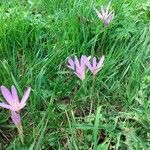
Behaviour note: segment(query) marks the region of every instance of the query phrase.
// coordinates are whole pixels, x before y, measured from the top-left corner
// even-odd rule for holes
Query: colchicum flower
[[[92,63],[88,60],[86,63],[87,66],[94,76],[100,71],[103,66],[104,58],[105,60],[104,54],[100,59],[98,63],[95,56],[94,59],[93,57]]]
[[[1,104],[0,102],[0,106],[4,108],[9,109],[9,110],[18,112],[19,111],[24,107],[25,107],[27,99],[28,99],[31,89],[30,87],[26,90],[20,102],[19,100],[16,88],[13,86],[11,87],[11,91],[8,90],[5,86],[1,86],[1,92],[7,103],[2,102]]]
[[[105,26],[108,26],[113,19],[114,17],[114,10],[110,11],[110,7],[111,1],[110,1],[106,9],[106,11],[102,5],[101,8],[101,12],[99,11],[95,8],[94,9],[96,12],[99,18],[101,19]]]
[[[82,80],[86,79],[85,78],[86,67],[86,63],[88,59],[85,55],[82,55],[80,60],[79,61],[76,55],[74,60],[70,58],[68,60],[68,65],[67,65],[70,69],[74,70],[74,73]]]
[[[1,102],[0,105],[2,107],[10,110],[11,112],[11,118],[13,123],[14,123],[18,130],[19,134],[22,144],[24,144],[23,132],[23,128],[21,122],[21,117],[19,113],[20,110],[25,107],[27,99],[28,99],[31,89],[30,87],[25,91],[23,96],[20,102],[19,99],[16,88],[12,85],[11,87],[11,91],[8,90],[5,86],[1,86],[0,88],[1,92],[7,103]]]

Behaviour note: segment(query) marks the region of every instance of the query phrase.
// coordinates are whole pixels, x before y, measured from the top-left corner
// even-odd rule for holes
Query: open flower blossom
[[[89,69],[93,74],[94,76],[100,71],[103,66],[104,58],[105,60],[104,54],[97,63],[96,57],[93,58],[92,62],[91,64],[90,60],[86,61],[86,64]]]
[[[76,55],[74,59],[74,60],[70,58],[68,60],[68,65],[67,65],[70,69],[74,70],[74,73],[82,80],[84,80],[85,79],[86,65],[87,60],[91,58],[88,58],[84,55],[82,55],[80,60],[79,60]]]
[[[1,102],[0,105],[2,107],[8,109],[12,111],[18,112],[19,111],[26,105],[26,102],[29,96],[31,89],[30,87],[28,88],[27,89],[24,93],[23,98],[22,96],[21,102],[19,99],[16,88],[12,85],[11,88],[10,92],[5,86],[1,86],[0,88],[1,92],[7,103]]]
[[[25,107],[27,99],[28,99],[31,89],[30,87],[28,88],[27,89],[24,93],[23,98],[22,96],[21,102],[19,99],[16,88],[12,85],[11,88],[10,92],[6,87],[2,85],[0,88],[2,94],[6,101],[6,103],[2,102],[0,102],[0,106],[4,108],[9,109],[11,113],[11,117],[12,121],[15,125],[17,127],[18,131],[22,144],[24,144],[24,140],[23,129],[21,122],[21,117],[19,113],[20,110]]]
[[[111,1],[110,1],[106,9],[106,11],[103,6],[101,6],[101,10],[99,12],[95,7],[94,9],[96,12],[99,18],[101,19],[105,26],[108,26],[113,19],[114,17],[114,10],[110,11],[110,7]]]

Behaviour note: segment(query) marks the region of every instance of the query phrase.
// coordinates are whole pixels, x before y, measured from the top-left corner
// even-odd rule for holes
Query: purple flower
[[[82,80],[86,79],[85,78],[86,67],[86,63],[89,58],[88,58],[84,55],[82,55],[80,61],[77,57],[76,55],[74,60],[70,58],[68,60],[68,65],[67,65],[70,69],[74,70],[74,73]]]
[[[13,111],[19,112],[19,110],[21,110],[26,104],[26,102],[29,96],[31,89],[30,87],[28,88],[27,89],[24,93],[23,97],[22,97],[21,101],[19,100],[16,88],[12,85],[11,87],[11,91],[8,90],[5,86],[1,86],[0,88],[1,92],[7,103],[1,102],[0,105],[2,107],[10,110]]]
[[[96,57],[93,58],[92,63],[88,60],[86,63],[86,64],[89,69],[93,74],[95,76],[98,72],[99,71],[100,71],[103,66],[104,58],[105,58],[104,55],[100,58],[99,62],[97,62]]]
[[[108,26],[111,21],[113,20],[114,16],[114,10],[110,11],[110,7],[111,1],[110,1],[106,9],[106,11],[102,5],[101,8],[101,12],[99,11],[95,8],[94,9],[96,12],[99,18],[101,19],[105,26]]]

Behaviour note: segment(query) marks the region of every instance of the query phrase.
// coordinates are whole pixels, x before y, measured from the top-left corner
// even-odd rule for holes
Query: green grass
[[[150,3],[140,0],[118,0],[112,2],[112,7],[115,11],[115,20],[105,29],[93,10],[93,6],[99,7],[102,4],[107,4],[108,1],[96,0],[66,0],[29,0],[20,2],[20,0],[6,0],[0,2],[0,85],[4,85],[10,87],[12,84],[16,86],[21,97],[26,86],[32,86],[32,91],[26,107],[21,111],[22,120],[24,128],[25,140],[25,146],[21,145],[16,129],[10,120],[8,111],[4,109],[0,108],[0,149],[24,149],[35,150],[46,149],[54,149],[63,150],[67,149],[74,150],[86,150],[90,149],[97,150],[105,150],[109,149],[122,150],[148,150],[150,147],[150,58],[150,30],[149,26],[150,22]],[[105,58],[104,67],[96,76],[94,87],[92,87],[92,78],[89,73],[83,83],[67,68],[67,58],[74,55],[81,56],[82,54],[100,57],[104,54]]]

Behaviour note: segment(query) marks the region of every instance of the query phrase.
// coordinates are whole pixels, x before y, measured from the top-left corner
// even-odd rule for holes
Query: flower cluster
[[[110,11],[110,6],[111,2],[110,1],[106,9],[104,9],[104,6],[101,6],[101,10],[99,12],[95,7],[94,10],[95,10],[97,15],[104,24],[106,26],[108,26],[113,19],[114,17],[114,10]]]
[[[74,60],[70,58],[68,60],[68,67],[73,70],[76,75],[82,80],[86,79],[85,78],[85,74],[87,70],[90,70],[94,76],[100,71],[103,65],[104,60],[104,56],[101,57],[97,63],[97,61],[96,57],[93,57],[93,59],[91,62],[91,57],[88,57],[84,55],[82,55],[80,59],[80,61],[77,57],[76,55],[74,59]]]
[[[11,118],[13,123],[14,123],[18,130],[21,140],[22,143],[24,143],[23,136],[23,129],[21,123],[21,121],[20,110],[24,108],[26,104],[26,102],[30,94],[31,89],[29,86],[27,89],[24,93],[24,94],[21,100],[19,100],[18,94],[16,88],[12,84],[11,89],[12,90],[8,90],[5,86],[2,85],[0,88],[1,93],[4,98],[7,101],[5,102],[0,102],[0,107],[6,108],[6,109],[10,110]],[[82,55],[80,59],[76,56],[75,55],[74,59],[70,58],[68,60],[68,67],[73,70],[76,75],[76,76],[80,78],[80,80],[84,80],[85,79],[85,75],[88,70],[90,70],[94,77],[101,69],[102,69],[105,57],[104,58],[104,54],[98,61],[96,57],[91,58],[84,55]],[[101,6],[101,12],[94,8],[98,16],[103,22],[106,27],[110,23],[114,17],[114,10],[110,11],[110,6],[111,2],[110,2],[105,10],[103,6]]]

